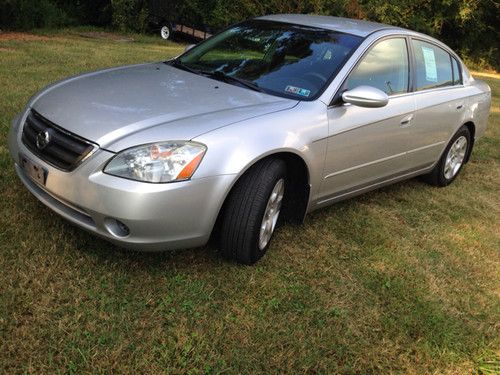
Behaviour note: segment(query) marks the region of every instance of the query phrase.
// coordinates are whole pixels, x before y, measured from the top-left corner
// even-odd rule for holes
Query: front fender
[[[306,163],[311,188],[310,201],[316,197],[323,176],[323,172],[328,134],[328,121],[326,113],[326,106],[320,101],[313,102],[303,102],[291,109],[273,113],[257,118],[244,121],[209,132],[195,138],[193,140],[206,144],[208,148],[203,160],[193,178],[200,178],[230,174],[235,175],[235,181],[258,161],[270,155],[284,152],[298,155]]]

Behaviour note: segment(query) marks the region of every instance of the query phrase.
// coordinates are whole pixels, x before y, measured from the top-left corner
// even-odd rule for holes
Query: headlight
[[[158,143],[140,146],[125,150],[116,155],[104,168],[104,173],[110,174],[116,176],[146,182],[159,183],[186,180],[192,176],[202,159],[206,151],[206,146],[202,144],[193,142],[176,141],[172,142]]]

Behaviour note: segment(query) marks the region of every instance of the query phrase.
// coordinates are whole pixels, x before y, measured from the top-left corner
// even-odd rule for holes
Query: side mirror
[[[380,90],[376,88],[369,86],[359,86],[351,90],[347,91],[342,94],[342,98],[343,102],[352,104],[357,106],[370,108],[374,108],[383,107],[387,104],[389,99],[387,94]]]
[[[191,45],[187,45],[185,48],[184,52],[187,52],[197,45],[193,44],[189,44]]]

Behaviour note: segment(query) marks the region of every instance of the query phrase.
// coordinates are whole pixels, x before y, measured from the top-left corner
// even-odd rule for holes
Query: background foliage
[[[460,53],[466,60],[482,67],[492,67],[498,70],[500,58],[498,47],[500,18],[500,3],[496,0],[194,0],[172,1],[164,0],[165,8],[168,9],[172,20],[217,30],[230,24],[255,16],[273,13],[309,13],[333,15],[367,19],[404,27],[430,34],[442,40]],[[107,26],[123,31],[147,31],[151,6],[154,1],[142,0],[0,0],[0,28],[9,29],[30,29],[42,27],[52,28],[67,25],[88,25]]]

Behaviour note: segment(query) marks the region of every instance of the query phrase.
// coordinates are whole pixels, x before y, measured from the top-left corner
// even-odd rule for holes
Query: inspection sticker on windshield
[[[310,95],[311,91],[306,89],[288,85],[285,89],[286,92],[302,96],[307,97]]]

